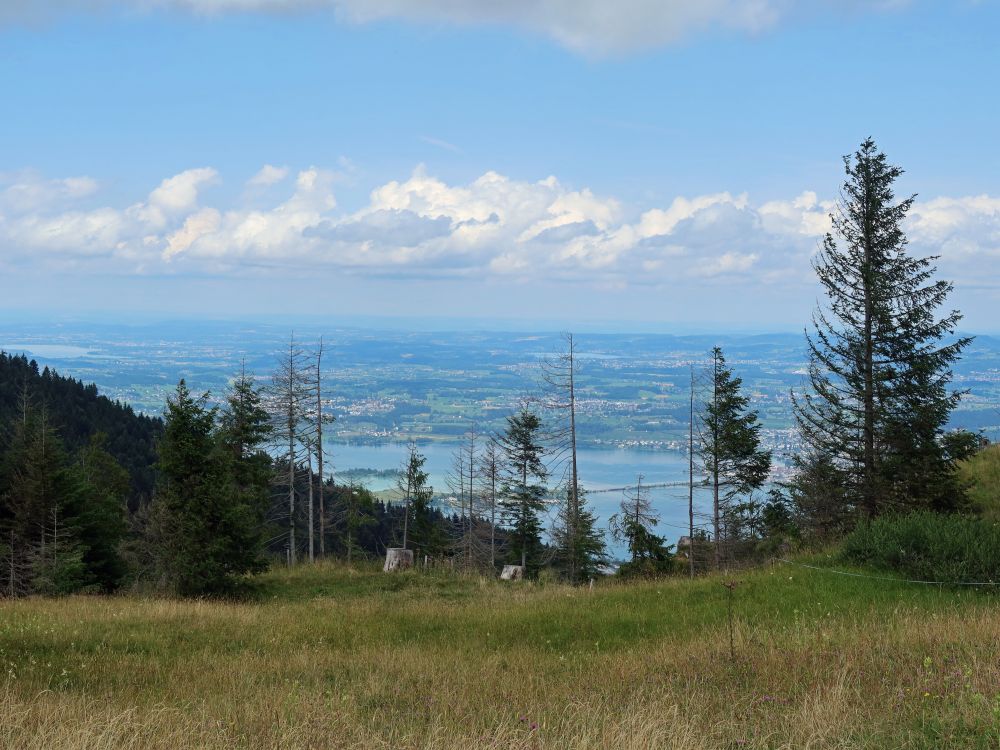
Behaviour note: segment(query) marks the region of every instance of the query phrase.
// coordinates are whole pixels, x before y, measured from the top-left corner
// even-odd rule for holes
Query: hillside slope
[[[0,426],[7,426],[19,416],[25,394],[35,405],[44,407],[48,418],[55,426],[67,449],[73,451],[85,445],[92,434],[102,433],[107,437],[106,448],[129,473],[131,480],[130,505],[134,506],[141,497],[149,497],[155,483],[154,466],[156,459],[155,441],[162,430],[162,420],[135,413],[130,406],[99,395],[95,384],[86,385],[78,380],[60,375],[48,368],[40,370],[36,362],[23,355],[10,355],[0,351]],[[0,447],[4,437],[0,432]]]

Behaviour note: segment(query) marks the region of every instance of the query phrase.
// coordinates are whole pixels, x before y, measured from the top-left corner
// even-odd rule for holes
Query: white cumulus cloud
[[[288,175],[290,170],[286,167],[278,167],[268,164],[258,171],[248,182],[249,187],[267,187],[278,183],[284,180]]]
[[[216,202],[204,188],[220,180],[216,170],[204,166],[165,178],[145,196],[119,207],[98,204],[97,182],[87,178],[47,179],[33,173],[0,175],[0,263],[75,265],[83,270],[172,274],[182,271],[235,275],[264,267],[285,274],[340,272],[372,277],[498,278],[564,280],[617,288],[630,285],[717,284],[812,284],[811,258],[828,228],[834,201],[807,190],[791,198],[756,202],[748,195],[725,192],[676,197],[663,205],[630,206],[590,188],[566,185],[553,175],[537,181],[516,180],[491,170],[464,184],[447,183],[419,165],[409,177],[375,186],[359,210],[341,211],[334,194],[335,172],[315,167],[284,173],[262,205],[262,193]],[[905,226],[915,253],[941,255],[941,270],[951,278],[975,277],[978,284],[989,283],[991,262],[1000,255],[1000,198],[987,196],[941,197],[916,203]],[[261,172],[271,181],[282,168],[266,168]]]
[[[28,212],[58,202],[67,203],[90,195],[97,191],[98,183],[90,177],[71,177],[59,179],[46,179],[34,171],[24,171],[18,173],[0,174],[0,209],[12,212]]]

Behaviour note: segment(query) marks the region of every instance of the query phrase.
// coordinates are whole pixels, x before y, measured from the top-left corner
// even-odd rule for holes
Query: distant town
[[[559,333],[539,334],[507,333],[378,331],[331,327],[324,338],[330,364],[324,385],[327,410],[336,417],[327,438],[339,443],[453,443],[473,426],[481,433],[495,432],[523,397],[546,398],[539,364],[559,346]],[[580,358],[578,430],[581,447],[686,452],[690,387],[693,373],[696,400],[704,397],[704,368],[709,347],[722,342],[738,375],[742,377],[763,425],[762,442],[775,453],[775,475],[782,475],[799,439],[793,423],[790,392],[802,386],[806,357],[801,333],[750,335],[577,335]],[[138,411],[158,416],[178,379],[184,377],[193,389],[221,398],[234,374],[244,365],[259,380],[268,380],[281,349],[288,344],[291,328],[234,323],[133,326],[51,325],[41,322],[0,331],[0,349],[26,352],[40,363],[96,383],[103,394],[126,402]],[[981,335],[960,363],[954,383],[967,392],[952,419],[953,426],[979,431],[992,440],[1000,438],[1000,339]],[[296,325],[294,338],[306,348],[317,339],[320,332]]]

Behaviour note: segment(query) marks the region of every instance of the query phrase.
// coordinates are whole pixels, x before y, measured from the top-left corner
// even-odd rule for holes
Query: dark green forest
[[[85,446],[95,434],[103,434],[105,448],[129,474],[130,482],[128,497],[130,507],[135,508],[151,496],[155,482],[156,441],[163,428],[162,419],[135,413],[131,406],[99,395],[96,386],[57,373],[46,367],[40,370],[37,363],[23,355],[11,355],[0,351],[0,425],[4,425],[0,440],[10,440],[10,425],[23,418],[26,409],[38,408],[47,411],[50,426],[56,430],[67,451],[76,452]]]
[[[407,508],[385,503],[363,487],[325,482],[295,458],[291,475],[269,454],[272,416],[262,407],[260,392],[246,376],[236,376],[224,409],[207,406],[207,394],[193,396],[181,382],[162,419],[136,414],[131,407],[99,395],[96,387],[38,366],[33,360],[0,352],[0,593],[7,596],[115,590],[125,585],[195,594],[233,592],[241,588],[241,575],[264,570],[271,561],[290,559],[289,526],[305,538],[311,525],[300,502],[290,514],[283,502],[289,494],[288,476],[294,477],[293,496],[323,498],[325,528],[317,541],[323,551],[349,559],[384,555],[386,547],[399,543]],[[442,555],[468,522],[426,505],[414,509],[413,541],[425,555]]]

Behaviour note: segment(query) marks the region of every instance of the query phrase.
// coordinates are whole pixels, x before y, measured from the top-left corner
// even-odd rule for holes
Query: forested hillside
[[[26,405],[45,411],[46,419],[61,439],[68,452],[75,452],[84,447],[95,434],[104,434],[104,447],[128,473],[130,478],[129,505],[135,509],[141,500],[150,498],[155,480],[156,440],[162,429],[162,420],[137,413],[128,405],[99,395],[95,385],[60,375],[46,367],[40,371],[36,362],[23,355],[11,355],[0,351],[0,446],[9,438],[10,426],[13,421],[23,417]]]

